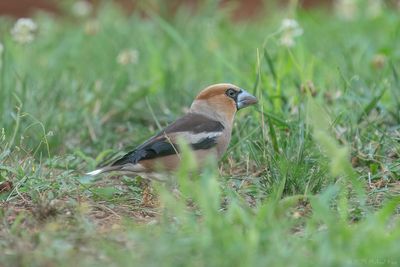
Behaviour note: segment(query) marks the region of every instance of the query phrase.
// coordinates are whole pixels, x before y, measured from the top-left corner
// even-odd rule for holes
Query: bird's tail
[[[108,172],[121,170],[122,166],[105,166],[107,167],[100,168],[90,172],[86,173],[86,175],[95,176],[102,173]]]

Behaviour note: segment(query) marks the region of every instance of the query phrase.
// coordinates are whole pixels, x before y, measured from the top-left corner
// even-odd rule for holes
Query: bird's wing
[[[199,114],[189,113],[171,124],[158,134],[139,146],[134,150],[128,153],[118,160],[113,163],[112,166],[119,166],[130,163],[135,164],[142,160],[153,159],[179,153],[179,149],[177,143],[177,138],[182,138],[187,141],[193,150],[209,149],[215,146],[217,142],[217,138],[223,134],[224,127],[221,123],[205,116]]]

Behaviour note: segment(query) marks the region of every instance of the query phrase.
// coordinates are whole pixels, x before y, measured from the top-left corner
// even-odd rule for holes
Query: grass
[[[95,265],[184,266],[397,266],[400,262],[399,192],[400,186],[400,96],[399,11],[387,8],[376,18],[363,14],[348,22],[322,10],[305,11],[293,9],[274,10],[253,21],[231,22],[228,10],[216,11],[211,1],[193,15],[182,7],[174,17],[148,12],[144,18],[139,12],[127,17],[112,5],[102,6],[94,18],[54,17],[40,13],[34,18],[39,27],[35,41],[28,45],[16,44],[9,33],[13,21],[1,17],[0,30],[4,47],[0,80],[0,184],[0,266],[91,266]],[[102,162],[141,142],[158,129],[183,114],[198,91],[209,84],[226,81],[234,83],[258,95],[260,105],[238,112],[230,147],[218,168],[213,162],[198,176],[186,179],[193,166],[190,151],[184,155],[185,167],[176,174],[181,197],[175,197],[172,190],[163,185],[153,184],[150,189],[143,180],[117,176],[87,177],[82,175]],[[292,48],[281,47],[279,31],[281,19],[293,15],[305,31]],[[120,65],[117,61],[118,54],[125,49],[137,49],[139,56],[137,64]]]

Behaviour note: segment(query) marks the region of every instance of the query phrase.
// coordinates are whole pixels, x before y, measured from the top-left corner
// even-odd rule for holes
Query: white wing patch
[[[213,138],[218,137],[222,135],[222,132],[220,131],[216,132],[203,132],[199,133],[185,132],[176,132],[175,134],[180,137],[185,139],[189,144],[196,144],[207,138]]]

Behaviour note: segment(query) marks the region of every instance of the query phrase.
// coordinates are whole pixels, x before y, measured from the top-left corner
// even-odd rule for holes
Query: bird
[[[193,152],[200,167],[208,156],[214,156],[218,160],[223,156],[227,149],[231,139],[232,131],[235,115],[237,111],[254,104],[258,102],[257,98],[245,90],[235,85],[228,83],[220,83],[211,85],[202,90],[193,101],[187,114],[176,120],[158,133],[143,143],[108,166],[102,167],[86,174],[92,176],[113,171],[120,172],[130,176],[140,176],[152,180],[162,180],[166,177],[163,173],[170,173],[178,169],[180,164],[180,151],[178,143],[178,139],[183,139],[189,146]]]

